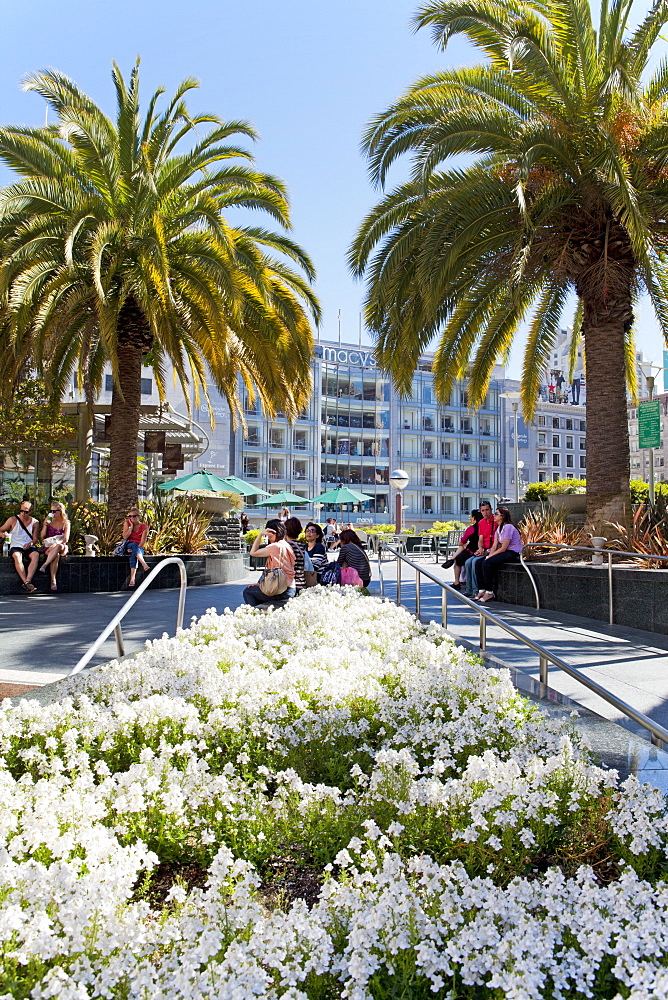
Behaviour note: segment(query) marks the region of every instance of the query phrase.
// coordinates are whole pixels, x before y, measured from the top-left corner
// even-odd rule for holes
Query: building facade
[[[292,425],[280,412],[273,421],[265,417],[259,404],[242,395],[246,428],[231,429],[227,404],[213,396],[213,404],[221,409],[213,428],[202,406],[196,416],[210,440],[209,449],[196,464],[225,474],[233,473],[271,493],[286,490],[311,498],[341,483],[352,486],[372,499],[349,514],[377,521],[387,521],[393,508],[389,484],[390,471],[400,465],[410,476],[404,495],[405,519],[420,522],[461,517],[484,497],[498,495],[501,488],[501,425],[500,394],[503,388],[502,369],[498,369],[481,410],[470,411],[464,382],[458,385],[445,407],[436,404],[429,354],[423,358],[413,377],[410,396],[400,400],[388,376],[377,367],[372,350],[352,345],[324,342],[317,345],[312,365],[313,395],[308,405]]]

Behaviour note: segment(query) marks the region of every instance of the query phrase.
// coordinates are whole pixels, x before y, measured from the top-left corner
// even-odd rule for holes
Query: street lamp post
[[[406,472],[401,469],[395,469],[390,475],[389,480],[390,486],[396,490],[395,505],[395,531],[397,535],[402,531],[402,492],[409,483],[409,478]]]
[[[514,417],[514,475],[515,497],[515,503],[519,502],[519,482],[518,465],[519,461],[518,448],[518,412],[521,396],[519,392],[509,392],[507,393],[502,393],[501,397],[508,400],[511,404]]]

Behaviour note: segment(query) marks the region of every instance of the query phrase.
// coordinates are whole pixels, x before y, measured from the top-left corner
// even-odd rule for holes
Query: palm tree
[[[577,296],[573,349],[584,339],[587,386],[587,488],[589,521],[623,521],[629,510],[629,457],[625,370],[633,385],[633,307],[639,292],[647,290],[665,336],[668,331],[666,255],[668,232],[668,67],[665,62],[644,82],[651,51],[668,16],[668,4],[657,2],[638,27],[629,27],[630,0],[603,0],[596,28],[588,0],[502,0],[434,0],[419,9],[417,26],[431,26],[435,40],[444,50],[451,36],[462,33],[486,58],[480,65],[443,71],[422,79],[368,127],[364,141],[373,180],[382,185],[392,164],[407,153],[411,159],[411,178],[387,194],[365,219],[349,254],[353,270],[368,277],[366,317],[376,336],[379,362],[390,371],[399,389],[406,390],[418,356],[436,335],[439,339],[434,365],[437,394],[445,400],[455,379],[467,375],[472,406],[482,402],[495,362],[506,355],[521,321],[529,321],[522,380],[523,410],[532,417],[538,388],[570,297]]]
[[[283,183],[253,169],[250,153],[229,141],[232,136],[256,137],[249,123],[189,114],[184,98],[198,83],[186,79],[162,112],[159,107],[162,88],[152,95],[142,120],[139,105],[139,64],[127,84],[116,65],[112,67],[117,103],[114,122],[69,78],[55,71],[29,76],[24,87],[42,95],[58,121],[44,128],[10,126],[0,129],[0,156],[21,178],[0,192],[0,303],[5,377],[31,363],[45,376],[53,396],[60,398],[75,372],[90,403],[100,390],[105,364],[110,364],[114,379],[110,439],[110,510],[120,513],[137,500],[136,459],[142,364],[151,366],[162,397],[170,364],[184,389],[194,384],[196,399],[207,394],[208,377],[226,398],[235,417],[241,413],[236,386],[240,376],[252,398],[257,393],[268,415],[278,408],[295,417],[310,396],[311,320],[319,320],[319,307],[309,284],[315,275],[309,257],[287,236],[259,226],[236,226],[225,220],[227,211],[243,207],[268,213],[283,229],[289,228],[289,208]]]

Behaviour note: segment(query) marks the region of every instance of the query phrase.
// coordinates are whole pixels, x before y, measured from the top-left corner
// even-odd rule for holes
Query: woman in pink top
[[[267,521],[266,528],[257,535],[250,550],[250,555],[267,559],[267,569],[282,568],[289,584],[287,590],[281,594],[273,596],[266,595],[257,584],[248,586],[243,590],[244,602],[249,605],[255,607],[261,605],[279,607],[285,604],[289,598],[295,596],[296,592],[295,582],[295,556],[292,548],[286,538],[285,528],[282,522],[277,519]]]
[[[495,599],[495,590],[498,580],[498,570],[500,565],[506,562],[514,562],[519,561],[522,543],[518,529],[513,525],[508,507],[498,506],[494,515],[494,519],[496,526],[493,543],[488,556],[481,562],[478,571],[482,578],[483,586],[475,599],[483,604]]]
[[[132,590],[135,586],[135,580],[138,561],[144,570],[148,571],[149,567],[144,558],[144,547],[148,531],[148,525],[141,522],[141,512],[135,507],[130,510],[124,523],[122,535],[125,540],[125,550],[129,553],[130,573],[128,588]]]
[[[70,522],[66,515],[65,505],[57,501],[51,501],[51,512],[44,521],[41,531],[41,536],[46,554],[46,559],[39,572],[49,572],[51,581],[51,591],[57,591],[57,585],[56,578],[60,557],[68,555],[68,544],[70,532]]]

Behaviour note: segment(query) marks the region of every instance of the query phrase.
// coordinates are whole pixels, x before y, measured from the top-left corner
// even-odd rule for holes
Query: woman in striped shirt
[[[356,569],[361,579],[364,587],[368,587],[371,577],[371,569],[368,558],[363,548],[362,543],[354,530],[346,529],[341,532],[340,539],[340,551],[337,562],[342,566],[348,566]]]

